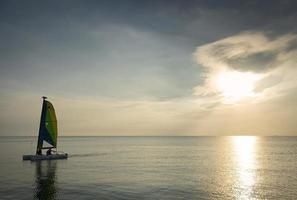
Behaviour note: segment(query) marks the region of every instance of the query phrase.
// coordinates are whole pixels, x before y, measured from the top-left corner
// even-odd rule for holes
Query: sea
[[[40,199],[44,200],[63,199],[67,200],[74,199],[129,200],[156,200],[225,199],[297,199],[297,137],[267,137],[245,136],[211,137],[199,137],[60,137],[58,142],[59,150],[67,152],[70,157],[66,160],[57,160],[33,162],[22,160],[22,155],[36,152],[36,137],[0,137],[0,199]]]

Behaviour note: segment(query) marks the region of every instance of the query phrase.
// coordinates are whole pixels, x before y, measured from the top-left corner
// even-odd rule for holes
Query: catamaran
[[[57,121],[55,111],[53,105],[47,100],[46,99],[48,98],[43,96],[43,102],[41,116],[39,131],[37,146],[35,155],[23,155],[23,160],[32,160],[30,161],[47,160],[62,159],[66,159],[68,158],[68,154],[63,152],[58,152],[57,149],[57,138],[58,134],[57,127]],[[42,150],[45,150],[46,148],[47,150],[46,154],[42,154]],[[44,141],[49,144],[45,145]]]

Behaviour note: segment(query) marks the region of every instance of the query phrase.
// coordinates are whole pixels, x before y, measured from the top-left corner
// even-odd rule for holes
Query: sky
[[[37,135],[42,101],[40,96],[47,96],[55,107],[58,120],[59,134],[64,136],[77,135],[131,136],[242,135],[297,135],[297,2],[292,0],[275,1],[251,0],[200,0],[120,1],[111,0],[87,1],[54,0],[50,1],[27,1],[1,0],[0,8],[0,136],[20,135],[18,136]]]

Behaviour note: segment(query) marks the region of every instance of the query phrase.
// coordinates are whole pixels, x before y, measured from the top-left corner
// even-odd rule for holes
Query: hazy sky
[[[297,1],[292,0],[274,1],[253,0],[245,1],[204,0],[132,1],[89,1],[53,1],[9,1],[0,1],[0,135],[37,135],[41,106],[41,96],[45,95],[54,104],[59,122],[58,126],[60,135],[255,135],[297,135]]]

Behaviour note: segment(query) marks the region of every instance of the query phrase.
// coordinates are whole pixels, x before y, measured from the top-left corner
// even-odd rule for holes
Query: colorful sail
[[[38,140],[37,151],[41,150],[43,147],[43,141],[45,141],[51,145],[52,145],[52,147],[56,148],[57,144],[57,121],[54,108],[52,104],[48,101],[44,99],[46,99],[46,97],[43,97],[43,103],[41,117],[39,132]]]

